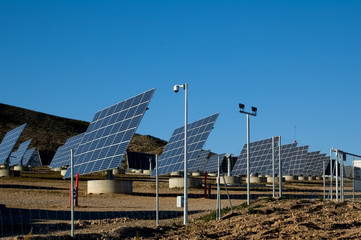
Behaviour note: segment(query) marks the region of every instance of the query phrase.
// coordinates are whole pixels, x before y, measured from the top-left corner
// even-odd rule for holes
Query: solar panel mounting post
[[[330,148],[330,190],[329,188],[330,196],[331,201],[333,198],[333,161],[332,157],[333,153],[333,146],[331,150]]]
[[[341,197],[340,195],[341,201],[342,203],[344,200],[344,184],[343,177],[344,179],[343,170],[344,170],[343,165],[344,154],[342,152],[340,155],[340,189],[341,187],[340,191]]]
[[[325,195],[326,191],[326,187],[325,172],[325,159],[322,160],[323,164],[323,198],[324,200],[326,196]]]
[[[336,148],[335,152],[336,151],[335,155],[336,163],[335,161],[336,167],[335,165],[336,175],[336,185],[335,183],[336,189],[336,200],[337,202],[339,197],[338,196],[339,191],[338,186],[338,151]]]
[[[274,145],[275,141],[274,142],[274,137],[272,137],[272,172],[273,182],[272,186],[273,198],[275,198],[275,149]]]
[[[231,176],[231,155],[233,154],[229,154],[228,156],[227,154],[227,175],[230,176]]]
[[[74,238],[74,176],[74,163],[73,159],[74,155],[73,149],[70,150],[71,158],[71,167],[70,165],[71,171],[71,237]]]
[[[279,197],[282,197],[282,184],[283,178],[282,167],[281,152],[281,136],[279,136],[279,144],[278,142],[279,148],[279,177],[278,175],[279,179]]]
[[[158,157],[157,153],[155,157],[156,171],[156,226],[159,226],[159,185],[158,168]]]
[[[249,114],[247,114],[247,205],[250,205],[250,146],[249,148],[250,140],[250,133]]]

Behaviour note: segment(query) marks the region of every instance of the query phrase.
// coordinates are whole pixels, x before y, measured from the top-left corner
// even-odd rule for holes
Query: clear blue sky
[[[331,146],[361,155],[361,1],[138,1],[28,1],[0,0],[0,102],[51,114],[90,122],[95,112],[125,99],[152,88],[157,89],[137,133],[151,135],[168,140],[174,128],[183,125],[184,103],[184,91],[175,94],[172,90],[174,84],[189,83],[189,122],[219,112],[220,116],[204,148],[219,153],[226,152],[238,155],[246,141],[246,117],[238,112],[238,102],[245,103],[248,110],[252,105],[259,107],[259,115],[251,118],[251,141],[281,135],[285,144],[297,139],[300,145],[309,144],[311,149],[328,153]]]

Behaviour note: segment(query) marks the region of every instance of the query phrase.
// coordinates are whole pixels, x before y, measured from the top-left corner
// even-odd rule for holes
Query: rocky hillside
[[[88,122],[65,118],[21,108],[0,103],[0,141],[2,140],[7,132],[27,122],[27,124],[15,148],[21,143],[27,140],[32,139],[30,147],[36,147],[40,152],[43,164],[49,164],[58,147],[64,144],[67,139],[78,134],[85,132],[90,122]],[[129,150],[146,153],[160,154],[163,150],[167,142],[154,137],[146,135],[144,136],[136,134],[130,143]]]

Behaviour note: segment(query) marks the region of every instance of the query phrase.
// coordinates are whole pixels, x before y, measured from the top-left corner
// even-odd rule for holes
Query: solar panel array
[[[10,157],[10,165],[16,165],[21,166],[23,164],[23,160],[22,162],[25,153],[27,150],[31,142],[31,138],[30,140],[26,141],[21,144],[20,145],[16,152],[14,152],[13,157]]]
[[[9,157],[17,141],[26,125],[26,123],[8,132],[5,136],[0,145],[0,164],[4,164],[7,163]]]
[[[199,154],[192,167],[192,168],[189,169],[189,171],[198,171],[200,172],[204,170],[207,163],[208,155],[209,157],[210,150],[201,150]]]
[[[220,158],[220,166],[222,166],[224,161],[226,160],[225,154],[217,154],[209,157],[205,168],[204,171],[208,173],[214,173],[218,171],[218,155]],[[224,172],[224,170],[221,171]]]
[[[282,173],[284,176],[286,171],[287,172],[289,168],[289,166],[297,147],[297,143],[292,143],[290,144],[282,145],[281,148],[281,153],[282,169]],[[275,149],[275,173],[278,174],[279,170],[279,150],[278,147],[276,151]]]
[[[42,165],[38,152],[34,149],[36,148],[32,148],[28,150],[27,150],[24,155],[23,160],[23,165],[29,166],[29,165],[33,167],[37,166],[41,166]]]
[[[83,137],[75,153],[74,173],[84,174],[113,169],[119,167],[122,161],[124,160],[127,148],[146,110],[155,90],[156,89],[152,89],[134,97],[130,98],[96,113],[93,119]],[[64,177],[65,178],[70,177],[70,169],[68,169]]]
[[[323,162],[325,162],[325,169],[328,165],[329,159],[325,154],[320,154],[320,152],[312,152],[308,153],[308,146],[297,146],[297,143],[286,144],[281,146],[281,151],[282,171],[283,175],[306,176],[315,176],[323,174]],[[250,174],[272,174],[272,138],[262,140],[250,143]],[[245,144],[232,171],[232,175],[246,175],[247,171],[247,150]],[[275,163],[275,173],[278,174],[279,168],[278,164],[279,162],[279,154],[278,137],[274,137]]]
[[[272,174],[272,138],[266,139],[250,143],[250,173],[257,174]],[[239,157],[232,171],[232,175],[243,175],[247,174],[247,144],[245,144]],[[279,137],[274,137],[274,148],[276,149],[279,141]]]
[[[170,173],[174,171],[184,171],[184,126],[183,126],[174,130],[174,131],[163,152],[158,161],[158,171],[159,175],[162,175]],[[219,114],[218,113],[194,122],[187,125],[187,160],[188,158],[187,167],[191,169],[206,141],[210,133],[213,128],[214,124],[217,119]],[[151,176],[155,176],[155,171],[153,171]]]
[[[319,151],[315,151],[317,152],[308,152],[307,155],[304,168],[304,173],[301,175],[308,176],[314,176],[314,174],[312,173],[316,172],[314,168],[317,161],[321,159],[321,156]]]
[[[68,139],[66,141],[64,145],[59,147],[56,152],[50,164],[50,168],[66,167],[70,165],[71,159],[71,152],[70,154],[71,149],[76,150],[81,140],[84,135],[84,133],[82,133]]]
[[[304,174],[304,169],[307,156],[308,148],[308,146],[302,146],[294,148],[289,152],[292,154],[292,155],[289,162],[288,168],[287,168],[283,171],[283,175],[288,175],[299,176]]]

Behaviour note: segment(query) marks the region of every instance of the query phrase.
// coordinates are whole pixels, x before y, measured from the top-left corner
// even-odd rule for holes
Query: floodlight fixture
[[[179,88],[184,88],[182,89],[186,90],[186,85],[188,84],[183,84],[181,85],[174,85],[173,91],[176,93],[179,91]]]
[[[257,108],[253,106],[251,108],[253,113],[257,114],[255,113],[257,113]]]
[[[239,103],[239,107],[240,111],[238,112],[243,113],[249,115],[256,116],[257,114],[257,109],[258,111],[257,107],[252,106],[251,108],[252,112],[248,112],[244,110],[245,108],[245,104]]]

